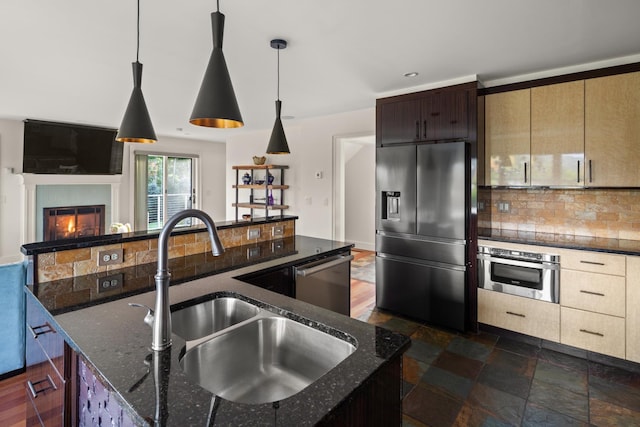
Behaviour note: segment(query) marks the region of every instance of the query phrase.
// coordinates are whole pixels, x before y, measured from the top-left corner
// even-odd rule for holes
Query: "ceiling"
[[[290,45],[280,53],[282,114],[299,119],[373,107],[377,97],[468,76],[488,81],[547,70],[631,56],[628,62],[640,54],[640,0],[482,0],[346,0],[221,0],[220,11],[226,15],[223,49],[245,124],[244,128],[227,130],[196,127],[187,122],[212,48],[210,13],[216,10],[216,1],[141,0],[140,61],[144,66],[142,87],[157,135],[221,141],[240,132],[272,128],[275,113],[277,52],[268,45],[272,38],[284,38]],[[131,65],[136,55],[136,0],[1,0],[0,5],[0,117],[14,119],[29,118],[119,127],[133,85]],[[419,72],[416,78],[403,77],[404,72]]]

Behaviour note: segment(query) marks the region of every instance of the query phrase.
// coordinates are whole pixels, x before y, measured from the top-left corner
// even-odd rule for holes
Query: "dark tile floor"
[[[372,309],[358,317],[362,320],[409,335],[412,339],[412,345],[403,358],[403,426],[589,426],[640,426],[640,374],[623,369],[572,356],[535,345],[485,332],[477,334],[464,334],[438,329],[380,310]],[[357,269],[374,268],[363,262]]]

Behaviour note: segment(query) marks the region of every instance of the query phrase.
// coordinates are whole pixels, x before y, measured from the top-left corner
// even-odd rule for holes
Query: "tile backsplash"
[[[486,228],[597,237],[640,240],[640,189],[553,189],[543,188],[529,189],[495,188],[481,187],[478,192],[478,224],[480,228]]]

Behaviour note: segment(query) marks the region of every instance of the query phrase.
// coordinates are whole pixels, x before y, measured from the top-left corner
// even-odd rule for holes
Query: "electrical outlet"
[[[247,249],[247,259],[251,259],[256,258],[261,256],[261,247],[259,246],[254,246],[256,247],[251,247]]]
[[[272,251],[273,253],[277,253],[283,250],[284,248],[284,241],[281,239],[277,240],[272,241]]]
[[[502,213],[509,213],[510,211],[510,203],[508,202],[498,202],[498,211]]]
[[[275,237],[280,236],[280,237],[284,235],[284,227],[283,225],[279,225],[277,226],[273,226],[272,229],[272,236]]]
[[[247,232],[247,238],[250,239],[258,239],[260,236],[260,228],[249,228]]]
[[[99,293],[110,291],[116,289],[122,288],[124,278],[123,273],[119,273],[96,279],[97,280],[98,292]]]
[[[122,247],[119,249],[115,249],[104,251],[100,251],[98,255],[98,266],[104,266],[111,265],[120,264],[124,262],[123,251]]]

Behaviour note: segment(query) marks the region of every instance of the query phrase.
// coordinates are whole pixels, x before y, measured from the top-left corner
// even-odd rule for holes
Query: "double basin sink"
[[[180,358],[180,366],[190,380],[218,396],[231,401],[248,404],[258,404],[279,401],[298,393],[327,373],[356,350],[355,344],[272,312],[239,298],[224,295],[218,296],[214,295],[212,299],[172,309],[172,332],[184,339],[186,344]]]

